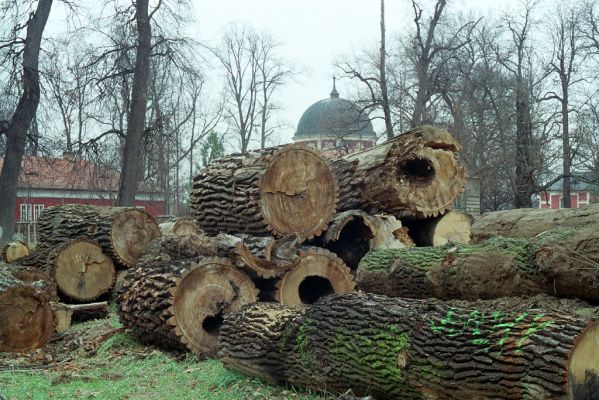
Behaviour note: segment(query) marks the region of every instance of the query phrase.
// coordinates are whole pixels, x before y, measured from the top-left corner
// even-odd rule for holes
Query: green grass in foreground
[[[77,351],[72,354],[73,360],[53,369],[47,370],[34,370],[22,372],[0,372],[0,394],[8,400],[43,399],[213,399],[233,400],[240,399],[294,399],[313,400],[326,398],[318,395],[300,391],[294,388],[265,385],[256,379],[245,377],[227,370],[216,360],[198,360],[191,355],[180,361],[161,351],[141,346],[125,333],[118,333],[100,345],[93,356],[86,356]],[[73,326],[71,330],[80,331],[94,328],[94,323],[87,323]],[[118,325],[115,319],[111,317],[111,324]]]

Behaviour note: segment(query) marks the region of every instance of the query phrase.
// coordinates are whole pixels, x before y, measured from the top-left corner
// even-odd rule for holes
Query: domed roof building
[[[376,139],[372,124],[367,113],[359,109],[353,102],[339,97],[334,81],[330,97],[316,102],[306,109],[299,121],[296,132],[293,138],[294,142],[318,149],[329,155],[339,155],[349,153],[373,146]]]

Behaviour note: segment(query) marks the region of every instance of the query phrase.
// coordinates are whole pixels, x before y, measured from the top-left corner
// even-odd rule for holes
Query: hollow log
[[[309,239],[320,234],[327,226],[335,213],[338,189],[334,173],[326,161],[315,151],[295,145],[290,145],[282,147],[250,152],[245,154],[235,154],[215,161],[202,170],[194,179],[190,199],[193,213],[200,228],[209,234],[228,233],[246,233],[254,235],[271,235],[284,236],[290,234],[297,234],[304,238]]]
[[[44,289],[40,291],[35,284],[27,283],[16,278],[7,271],[0,269],[0,352],[27,352],[41,347],[47,342],[54,330],[54,319],[48,296]]]
[[[325,297],[307,308],[293,308],[275,304],[259,303],[247,306],[227,317],[221,331],[219,356],[226,368],[276,383],[287,382],[297,386],[342,393],[350,389],[357,395],[371,395],[378,399],[573,399],[580,400],[593,398],[599,391],[599,326],[597,322],[543,309],[520,311],[484,308],[476,304],[460,308],[449,303],[385,297],[369,294],[350,293]]]
[[[118,314],[125,327],[130,329],[142,342],[181,351],[188,350],[207,356],[213,356],[216,352],[218,334],[224,317],[242,305],[256,300],[257,290],[248,276],[225,259],[211,258],[203,258],[198,265],[192,260],[163,261],[159,259],[142,263],[127,272],[118,299]]]
[[[93,206],[68,204],[52,207],[45,209],[38,220],[38,229],[39,241],[46,246],[53,247],[71,239],[86,239],[97,241],[105,254],[112,258],[116,265],[123,268],[129,268],[135,264],[144,251],[147,244],[154,238],[160,235],[160,231],[153,217],[145,211],[137,208]]]
[[[171,234],[181,236],[192,234],[197,234],[199,233],[196,227],[196,224],[194,219],[190,217],[182,217],[178,218],[174,221],[165,222],[160,224],[159,225],[160,230],[163,235]]]
[[[287,305],[312,304],[321,297],[335,293],[344,293],[354,290],[355,286],[354,277],[348,267],[333,253],[321,248],[305,246],[301,249],[297,262],[290,270],[277,281],[274,297],[277,302]]]
[[[314,245],[323,247],[336,254],[348,266],[353,270],[357,269],[359,262],[370,249],[390,248],[403,248],[415,245],[402,228],[402,223],[393,216],[380,214],[374,215],[368,215],[360,210],[349,210],[337,214],[324,234],[313,241]]]
[[[480,244],[372,251],[363,258],[357,273],[358,287],[363,291],[397,297],[477,300],[511,296],[524,296],[544,293],[567,298],[578,298],[597,303],[599,299],[599,234],[594,228],[578,229],[563,229],[548,231],[532,239],[512,238],[493,238]]]
[[[345,162],[337,161],[332,163],[336,173],[338,181],[351,187],[340,192],[338,212],[350,209],[361,209],[376,210],[400,217],[434,217],[444,213],[452,207],[454,201],[464,189],[466,178],[466,171],[456,157],[461,146],[447,130],[430,126],[421,126],[399,135],[393,139],[378,146],[345,156]]]
[[[410,236],[418,246],[442,246],[449,242],[460,244],[468,244],[470,241],[471,228],[473,221],[473,217],[469,214],[458,211],[452,211],[440,216],[426,219],[408,220],[402,221],[407,228]]]
[[[20,241],[16,241],[18,242],[13,242],[5,245],[2,250],[1,258],[5,261],[9,263],[14,262],[19,259],[28,256],[30,253],[29,248],[26,243]]]
[[[472,240],[475,244],[491,237],[496,236],[530,238],[548,230],[553,230],[560,228],[594,227],[599,230],[599,204],[579,209],[518,209],[485,213],[474,222],[471,229]]]

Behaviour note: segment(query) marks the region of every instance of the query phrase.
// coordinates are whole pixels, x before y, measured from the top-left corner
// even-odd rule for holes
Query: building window
[[[37,220],[44,209],[45,208],[43,204],[37,204],[33,206],[34,208],[34,216],[33,214],[34,221],[38,221]]]
[[[30,204],[21,204],[20,207],[20,221],[27,222],[32,221],[32,205]]]

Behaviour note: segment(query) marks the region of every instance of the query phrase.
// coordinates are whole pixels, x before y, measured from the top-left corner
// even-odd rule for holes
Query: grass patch
[[[127,400],[142,399],[212,399],[216,400],[269,399],[295,399],[310,400],[325,399],[324,395],[300,391],[294,388],[264,384],[257,380],[226,370],[218,360],[200,360],[192,355],[169,354],[153,347],[143,347],[125,332],[115,334],[98,345],[95,351],[82,351],[81,347],[70,352],[71,359],[47,369],[26,369],[0,372],[0,394],[8,400],[77,399]],[[108,320],[86,322],[74,325],[69,332],[88,333],[109,321],[115,327],[121,326],[112,315]],[[0,364],[6,365],[10,363],[10,355],[1,353]]]

